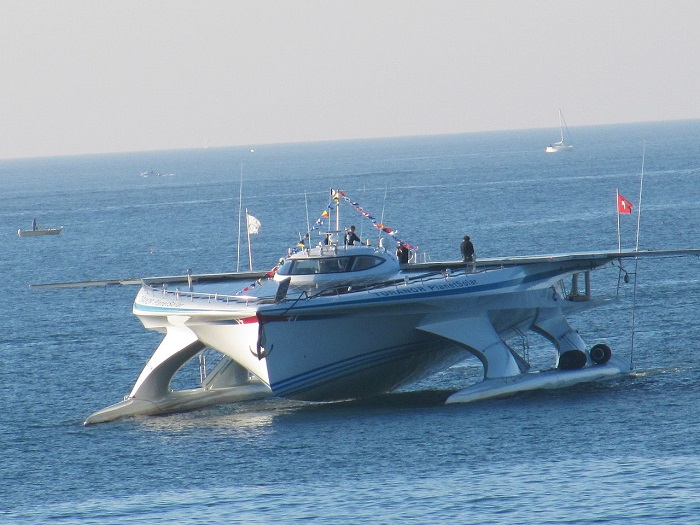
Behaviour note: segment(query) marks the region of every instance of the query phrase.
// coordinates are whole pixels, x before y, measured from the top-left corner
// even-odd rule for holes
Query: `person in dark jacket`
[[[470,236],[466,235],[461,244],[461,248],[462,260],[465,262],[473,262],[475,253],[474,246],[470,239]]]
[[[356,235],[355,231],[355,227],[353,224],[347,231],[345,237],[345,244],[348,245],[354,245],[356,241],[359,245],[361,242],[360,238]]]
[[[410,254],[408,246],[402,243],[398,243],[397,251],[396,254],[400,264],[407,264],[409,260],[409,256]]]

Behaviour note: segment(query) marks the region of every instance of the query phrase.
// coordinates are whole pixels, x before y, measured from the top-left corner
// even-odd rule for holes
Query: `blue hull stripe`
[[[322,366],[295,376],[290,377],[284,380],[274,383],[275,387],[282,388],[303,381],[320,378],[340,372],[351,370],[366,364],[379,362],[396,357],[392,354],[398,354],[402,353],[398,349],[390,348],[354,356]]]
[[[402,359],[406,354],[405,350],[398,348],[391,348],[364,354],[345,359],[271,384],[270,386],[274,394],[282,397],[296,394],[320,386],[332,380],[337,380],[379,365]]]

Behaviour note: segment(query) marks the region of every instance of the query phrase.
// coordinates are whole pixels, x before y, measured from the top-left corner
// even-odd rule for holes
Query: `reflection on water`
[[[132,418],[138,426],[150,431],[170,431],[177,432],[192,429],[218,429],[228,434],[252,437],[270,431],[276,419],[304,408],[307,403],[275,398],[223,405],[200,409],[184,413],[152,417]]]

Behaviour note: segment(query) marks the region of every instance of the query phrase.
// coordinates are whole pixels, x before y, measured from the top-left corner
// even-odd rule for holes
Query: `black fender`
[[[608,345],[600,343],[595,345],[590,349],[589,354],[592,361],[596,364],[604,364],[608,362],[611,357],[612,353],[610,348]]]

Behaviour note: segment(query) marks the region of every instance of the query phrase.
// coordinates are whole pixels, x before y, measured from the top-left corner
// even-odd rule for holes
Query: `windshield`
[[[278,275],[293,275],[326,274],[366,270],[376,267],[386,261],[382,258],[371,255],[360,255],[358,256],[347,256],[330,258],[302,259],[297,259],[287,260],[278,270]]]

